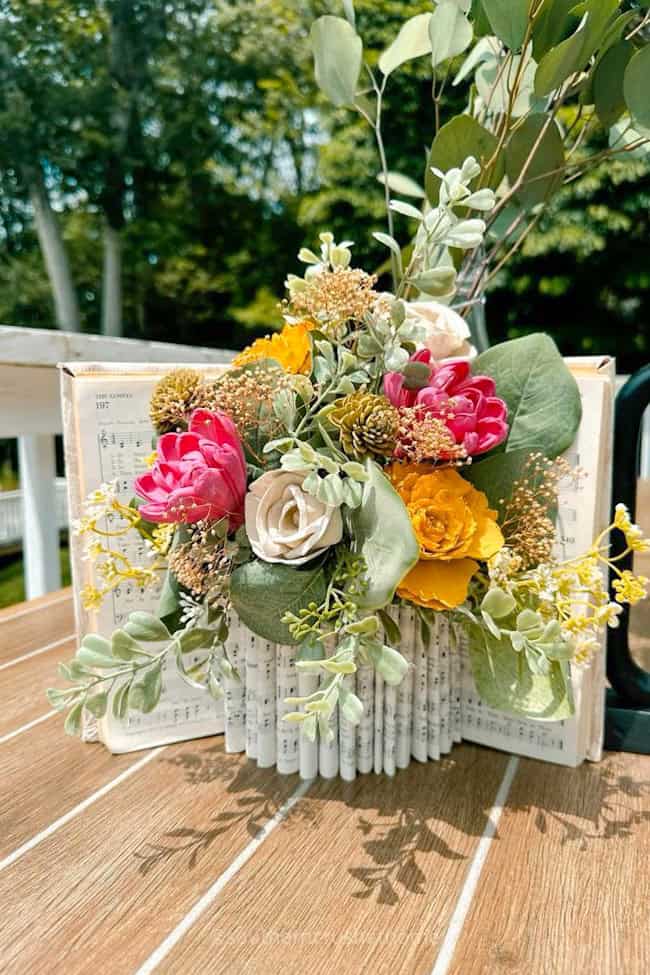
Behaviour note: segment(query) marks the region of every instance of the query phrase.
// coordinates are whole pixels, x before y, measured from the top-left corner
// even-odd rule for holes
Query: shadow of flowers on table
[[[358,898],[374,898],[378,904],[397,905],[403,896],[429,894],[432,880],[431,853],[446,860],[470,860],[477,842],[467,842],[467,837],[482,837],[508,757],[479,747],[464,745],[438,764],[412,765],[391,780],[368,776],[347,787],[346,804],[359,811],[355,822],[360,834],[359,852],[365,863],[348,866],[348,872],[360,886],[351,896]],[[641,825],[650,822],[650,781],[630,775],[630,764],[620,756],[607,756],[601,764],[584,763],[580,768],[569,768],[523,759],[494,839],[498,842],[507,830],[533,828],[548,836],[549,847],[574,842],[584,851],[595,841],[630,838]]]
[[[165,760],[181,770],[186,786],[215,785],[215,800],[227,796],[235,796],[235,804],[211,817],[206,827],[180,825],[165,832],[160,840],[147,842],[134,855],[139,862],[139,872],[144,876],[162,862],[173,861],[184,865],[191,870],[218,839],[241,823],[250,837],[255,837],[266,823],[276,815],[298,783],[298,776],[279,776],[274,768],[260,769],[240,755],[226,754],[222,740],[207,748],[183,751]],[[313,818],[314,811],[298,804],[291,809],[286,822],[300,818]],[[192,806],[191,792],[188,791],[188,808]]]
[[[630,756],[609,754],[598,764],[585,763],[579,768],[556,768],[552,773],[547,766],[538,774],[533,771],[540,763],[527,763],[516,795],[511,797],[508,808],[534,813],[534,824],[537,830],[559,845],[574,844],[582,851],[588,851],[592,842],[633,837],[636,828],[650,822],[650,780],[630,775]]]

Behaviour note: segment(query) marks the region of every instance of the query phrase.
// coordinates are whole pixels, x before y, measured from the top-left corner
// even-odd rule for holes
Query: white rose
[[[245,500],[245,526],[253,552],[264,561],[273,563],[280,562],[300,565],[319,555],[342,539],[343,525],[340,509],[324,503],[304,491],[301,487],[307,472],[272,470],[264,474],[251,484]]]
[[[454,310],[436,301],[406,302],[407,310],[407,318],[426,328],[426,337],[422,345],[430,350],[434,359],[439,360],[455,356],[476,356],[476,349],[467,341],[470,337],[470,329],[465,320]]]

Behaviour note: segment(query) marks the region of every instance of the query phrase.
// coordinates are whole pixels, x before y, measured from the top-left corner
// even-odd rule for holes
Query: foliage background
[[[340,12],[339,2],[176,0],[2,0],[0,127],[0,321],[5,324],[53,327],[54,311],[28,194],[28,172],[38,166],[65,238],[84,331],[100,331],[102,291],[102,231],[107,221],[120,233],[123,255],[122,332],[128,336],[236,348],[279,323],[277,305],[286,272],[295,269],[295,252],[325,228],[356,241],[356,260],[377,269],[386,256],[370,236],[382,223],[382,191],[376,180],[377,163],[367,127],[352,113],[327,106],[314,87],[308,41],[309,25],[322,12]],[[492,341],[543,328],[552,334],[566,354],[615,352],[620,372],[630,372],[650,358],[650,170],[643,162],[610,162],[560,193],[519,257],[501,275],[488,299],[487,316]],[[434,128],[427,65],[416,62],[395,75],[388,90],[385,132],[390,167],[421,180],[425,153]],[[367,45],[382,50],[405,18],[430,7],[430,3],[356,0],[357,17]],[[459,92],[448,86],[446,110],[462,109]]]

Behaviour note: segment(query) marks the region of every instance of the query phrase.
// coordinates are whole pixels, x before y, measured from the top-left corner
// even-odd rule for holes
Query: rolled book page
[[[256,690],[257,708],[257,758],[258,766],[262,768],[271,767],[276,764],[276,645],[260,638],[256,638],[258,653],[257,686]]]
[[[300,778],[306,780],[314,778],[318,775],[318,760],[319,746],[317,740],[311,741],[303,734],[301,729],[298,740],[299,766]],[[318,675],[310,674],[298,671],[297,685],[299,697],[307,697],[317,691],[319,682]]]
[[[439,687],[440,737],[440,754],[449,754],[451,747],[450,682],[450,658],[448,640],[448,631],[447,622],[444,614],[440,613],[437,616],[437,625],[439,656],[439,672],[440,676]]]
[[[428,658],[427,649],[422,638],[420,617],[415,614],[414,623],[414,665],[412,719],[412,734],[411,747],[412,755],[417,761],[424,762],[428,761],[428,711],[427,680]]]
[[[427,738],[428,758],[434,760],[440,760],[440,695],[439,683],[440,679],[439,664],[439,643],[437,637],[437,616],[430,625],[430,636],[427,651]]]
[[[374,772],[379,775],[383,770],[384,748],[384,689],[385,687],[383,677],[375,670],[374,690]]]
[[[230,753],[239,753],[246,750],[246,636],[244,628],[237,618],[231,619],[227,650],[228,660],[236,672],[232,677],[224,678],[225,742],[225,752]]]
[[[296,648],[288,646],[277,646],[276,683],[277,740],[276,744],[277,754],[277,769],[280,774],[292,774],[299,771],[299,753],[298,740],[300,732],[299,725],[295,723],[283,721],[283,715],[295,710],[294,706],[285,704],[285,699],[297,695],[298,686],[296,664]]]
[[[258,752],[257,711],[257,688],[258,656],[256,639],[252,631],[246,631],[246,650],[245,671],[246,693],[246,753],[248,758],[257,760]]]
[[[451,678],[451,686],[450,690],[452,737],[454,743],[462,742],[462,725],[461,710],[462,688],[461,659],[457,628],[454,624],[448,622],[450,656],[451,666],[450,670]]]
[[[396,769],[396,723],[397,701],[397,687],[384,683],[384,721],[383,738],[384,750],[383,759],[384,773],[389,776],[394,776]]]
[[[374,668],[369,665],[358,667],[357,674],[357,694],[363,705],[364,711],[360,722],[356,729],[357,745],[357,768],[360,774],[366,774],[372,771],[374,759]]]
[[[345,781],[353,781],[356,777],[357,765],[356,742],[356,727],[344,717],[341,709],[339,706],[339,740],[340,776]],[[355,674],[344,676],[342,683],[345,689],[351,692],[356,693]]]
[[[409,669],[397,689],[396,728],[396,756],[395,760],[397,768],[406,768],[410,764],[412,732],[412,713],[414,680],[415,612],[411,609],[406,607],[400,607],[398,611],[398,621],[401,632],[401,642],[398,648],[409,664]]]

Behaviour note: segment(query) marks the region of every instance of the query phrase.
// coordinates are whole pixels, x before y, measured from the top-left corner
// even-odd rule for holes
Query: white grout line
[[[150,752],[119,775],[84,800],[0,861],[0,872],[38,845],[85,810],[155,758],[164,750],[166,746],[162,746]]]
[[[444,975],[448,972],[473,899],[490,846],[496,834],[497,827],[519,765],[519,758],[513,755],[510,758],[493,804],[484,830],[471,863],[435,963],[430,975]]]
[[[276,827],[284,821],[291,809],[306,793],[314,780],[306,780],[301,783],[270,820],[268,820],[256,835],[233,861],[230,865],[214,882],[173,930],[136,971],[134,975],[150,975],[197,921],[214,902],[227,884],[232,880]]]
[[[58,713],[55,709],[50,711],[0,738],[0,744],[5,743],[26,731],[52,717]]]
[[[33,657],[49,651],[75,638],[75,634],[73,633],[66,636],[45,646],[24,654],[0,665],[0,671],[1,671]]]
[[[30,606],[4,617],[0,617],[0,623],[3,624],[30,614],[38,613],[42,610],[48,609],[61,603],[68,600],[72,601],[72,594],[70,593],[60,597],[58,599],[47,602],[37,607]]]

